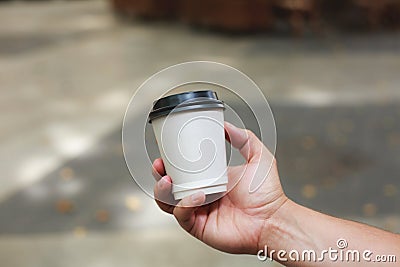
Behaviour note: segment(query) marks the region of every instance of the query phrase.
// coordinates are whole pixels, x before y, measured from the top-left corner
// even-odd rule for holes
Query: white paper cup
[[[202,190],[205,194],[221,193],[227,191],[227,170],[224,127],[224,105],[222,101],[218,100],[216,93],[212,91],[198,91],[183,93],[162,98],[154,102],[153,109],[149,116],[149,120],[152,124],[162,159],[163,159],[166,171],[173,181],[172,192],[176,200],[183,198]]]

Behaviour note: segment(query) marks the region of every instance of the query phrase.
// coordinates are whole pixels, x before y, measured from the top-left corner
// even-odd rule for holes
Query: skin
[[[244,165],[228,167],[229,184],[230,192],[218,200],[209,204],[203,205],[206,200],[204,193],[200,192],[185,198],[173,206],[165,203],[173,203],[172,188],[172,179],[166,174],[162,159],[156,159],[153,164],[153,175],[157,181],[154,192],[157,204],[164,211],[174,215],[181,227],[193,236],[212,247],[225,252],[239,254],[256,254],[268,247],[268,256],[273,249],[277,252],[282,249],[288,252],[294,249],[300,251],[313,249],[319,256],[326,248],[338,249],[336,242],[339,238],[345,239],[349,245],[348,249],[363,251],[368,249],[373,252],[372,259],[377,255],[395,255],[398,263],[400,259],[400,236],[395,234],[355,222],[339,219],[311,210],[292,201],[285,195],[282,189],[275,159],[261,141],[250,131],[238,128],[229,123],[225,123],[226,138],[233,146],[238,149],[246,161]],[[320,266],[322,262],[306,261],[291,261],[287,254],[280,257],[276,253],[271,255],[273,259],[289,266]],[[254,176],[268,175],[261,186],[254,192],[249,193],[249,186]],[[361,262],[346,262],[346,265],[359,266],[395,266],[396,263]],[[323,266],[343,266],[343,261],[332,262],[326,254]]]

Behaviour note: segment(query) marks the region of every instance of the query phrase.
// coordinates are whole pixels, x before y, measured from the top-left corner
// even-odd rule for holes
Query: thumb
[[[174,207],[173,213],[178,222],[181,226],[184,229],[188,232],[190,232],[193,227],[194,226],[196,217],[195,212],[197,210],[198,206],[202,205],[205,201],[206,197],[204,193],[205,192],[198,192],[190,196],[184,198],[179,202],[175,208]]]
[[[233,147],[237,148],[241,154],[246,160],[247,162],[251,162],[255,157],[258,161],[264,148],[264,145],[252,131],[245,129],[239,128],[228,122],[225,122],[226,139],[231,143]]]

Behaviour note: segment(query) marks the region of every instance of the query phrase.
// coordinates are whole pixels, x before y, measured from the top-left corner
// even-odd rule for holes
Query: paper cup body
[[[227,169],[224,128],[224,110],[222,106],[215,107],[206,105],[202,107],[192,108],[169,112],[170,113],[151,119],[159,150],[165,166],[166,172],[171,178],[173,183],[172,190],[175,199],[181,199],[202,190],[206,194],[211,194],[225,192],[227,189]]]

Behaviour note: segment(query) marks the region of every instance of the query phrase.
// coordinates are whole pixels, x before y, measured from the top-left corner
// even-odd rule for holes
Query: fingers
[[[168,176],[163,176],[156,184],[154,190],[154,196],[157,204],[160,208],[162,210],[168,213],[172,214],[174,208],[173,204],[177,204],[173,197],[172,192],[172,181],[170,177]]]
[[[174,207],[173,213],[181,227],[187,231],[190,232],[194,225],[195,221],[195,211],[197,210],[198,206],[202,205],[205,201],[206,199],[204,192],[198,192],[181,200],[175,208]]]
[[[161,158],[156,158],[158,159],[154,160],[152,167],[152,174],[154,178],[158,181],[166,174],[165,168],[163,162]]]
[[[248,130],[239,128],[231,124],[232,123],[225,122],[225,128],[227,139],[232,145],[234,147],[238,149],[242,155],[249,163],[252,159],[257,158],[259,159],[264,147],[264,145],[258,138],[254,133]]]
[[[152,169],[152,173],[157,182],[154,188],[154,197],[157,204],[162,211],[172,214],[174,207],[177,202],[173,197],[172,192],[172,181],[170,177],[164,175],[166,174],[164,165],[162,159],[158,158],[153,162]]]

